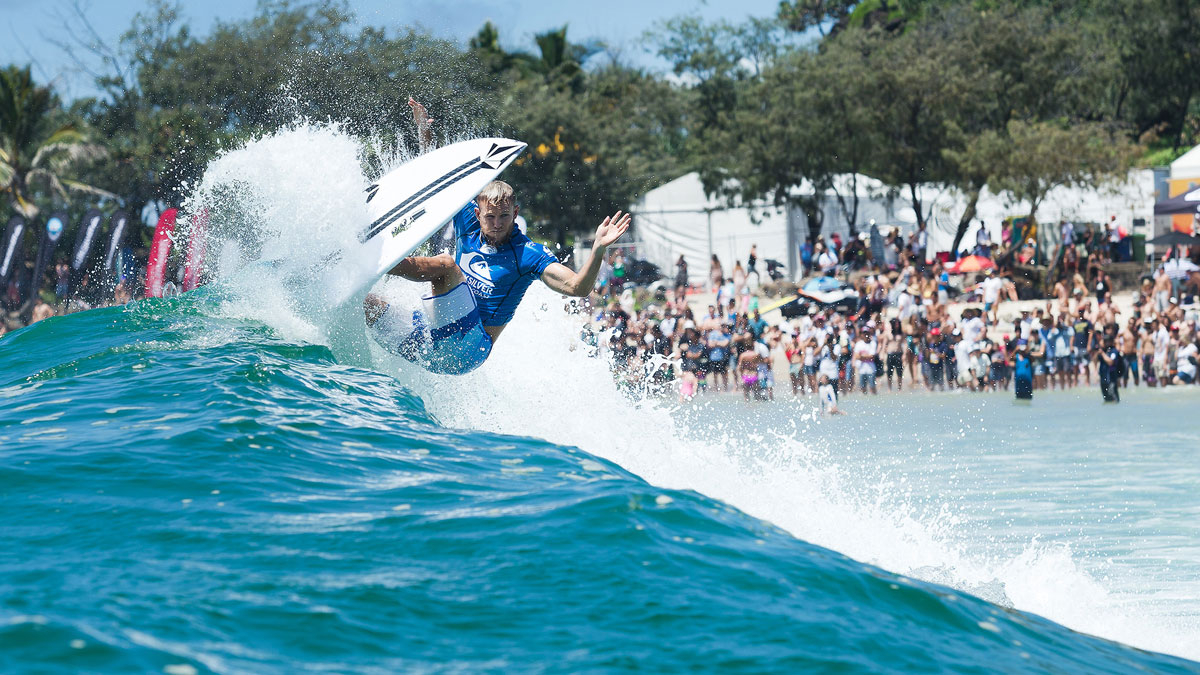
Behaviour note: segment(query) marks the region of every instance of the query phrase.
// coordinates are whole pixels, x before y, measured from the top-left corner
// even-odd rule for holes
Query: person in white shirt
[[[987,278],[979,284],[983,296],[984,306],[984,321],[990,325],[997,322],[998,308],[1001,292],[1004,288],[1006,283],[1004,279],[994,274],[989,270]]]
[[[1197,368],[1197,357],[1200,352],[1195,342],[1189,342],[1176,350],[1177,368],[1177,375],[1174,380],[1174,384],[1191,384],[1196,382]]]
[[[969,311],[971,316],[963,319],[962,328],[963,339],[971,345],[981,340],[986,329],[979,309],[966,309],[964,315]]]
[[[877,344],[869,328],[863,332],[854,346],[853,357],[859,378],[859,389],[865,393],[869,387],[872,394],[877,394],[875,357],[877,352]]]
[[[1075,233],[1073,224],[1069,221],[1063,221],[1060,229],[1061,237],[1061,242],[1063,246],[1074,246]]]
[[[817,258],[817,265],[823,274],[830,274],[835,271],[838,265],[838,259],[836,254],[832,250],[822,246],[822,251]]]
[[[1033,318],[1028,310],[1022,310],[1022,317],[1018,324],[1020,339],[1026,342],[1030,340],[1035,323]]]
[[[1170,333],[1167,327],[1166,322],[1162,322],[1158,330],[1154,336],[1154,352],[1153,361],[1156,379],[1160,382],[1171,382],[1168,356],[1171,340]]]
[[[955,360],[958,367],[956,375],[957,385],[961,388],[970,388],[972,384],[972,373],[970,368],[971,360],[971,346],[975,343],[964,338],[959,340],[954,346]]]

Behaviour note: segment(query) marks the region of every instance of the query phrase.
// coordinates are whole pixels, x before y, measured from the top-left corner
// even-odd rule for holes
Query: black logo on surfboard
[[[403,218],[391,229],[391,236],[394,237],[404,230],[427,212],[423,209],[408,217]]]
[[[480,158],[481,167],[489,170],[493,170],[500,166],[509,156],[508,151],[519,146],[513,145],[500,146],[494,143],[488,153]]]

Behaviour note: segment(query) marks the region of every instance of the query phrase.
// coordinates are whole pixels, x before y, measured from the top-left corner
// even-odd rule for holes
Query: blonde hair
[[[495,180],[486,185],[476,198],[477,203],[481,205],[488,204],[498,205],[509,204],[515,204],[514,192],[512,187],[503,181]]]

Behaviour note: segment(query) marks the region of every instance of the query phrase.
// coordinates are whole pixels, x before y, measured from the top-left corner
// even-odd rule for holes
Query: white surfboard
[[[343,252],[331,270],[324,287],[331,305],[341,305],[363,291],[434,235],[525,149],[526,143],[502,138],[483,138],[452,144],[422,155],[388,173],[366,189],[366,196],[371,222],[358,233],[359,246]]]

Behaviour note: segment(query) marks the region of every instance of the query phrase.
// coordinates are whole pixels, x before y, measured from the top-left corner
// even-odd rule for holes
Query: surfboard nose
[[[523,142],[499,138],[501,139],[491,139],[491,148],[479,158],[484,169],[493,170],[503,166],[520,154],[528,146]]]

